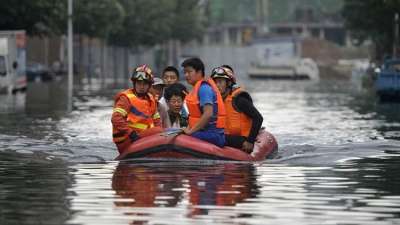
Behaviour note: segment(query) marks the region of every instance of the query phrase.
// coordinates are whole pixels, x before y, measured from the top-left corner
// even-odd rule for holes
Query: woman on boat
[[[264,120],[262,116],[253,104],[251,96],[241,88],[236,86],[236,79],[232,68],[228,65],[223,65],[212,70],[211,78],[214,80],[222,96],[224,102],[226,113],[225,137],[226,141],[225,145],[241,149],[247,153],[251,153],[254,147],[254,143]]]
[[[187,114],[182,113],[182,110],[185,97],[187,93],[187,89],[184,85],[179,83],[175,83],[166,88],[165,91],[164,96],[166,100],[169,109],[168,110],[168,117],[170,125],[170,126],[166,128],[180,128],[187,127],[188,123],[188,121]]]

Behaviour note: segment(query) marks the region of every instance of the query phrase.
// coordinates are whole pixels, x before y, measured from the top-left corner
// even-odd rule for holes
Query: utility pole
[[[72,111],[73,97],[73,25],[72,21],[73,13],[73,0],[68,0],[68,51],[68,97],[67,95],[68,101],[68,111],[70,112]]]
[[[397,58],[397,49],[399,34],[399,14],[397,13],[395,13],[394,22],[394,34],[393,51],[393,56],[392,56],[393,58]]]

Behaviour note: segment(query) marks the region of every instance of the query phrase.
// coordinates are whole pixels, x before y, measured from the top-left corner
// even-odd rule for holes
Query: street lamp
[[[73,101],[72,102],[73,94],[73,25],[72,21],[73,13],[73,0],[68,0],[68,39],[67,43],[68,47],[68,111],[70,112],[72,111],[72,107]]]

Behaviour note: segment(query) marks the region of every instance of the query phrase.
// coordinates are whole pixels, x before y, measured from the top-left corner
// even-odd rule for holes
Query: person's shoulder
[[[235,95],[234,100],[235,101],[249,101],[251,104],[253,101],[251,95],[246,91],[245,90],[241,90]]]
[[[127,90],[122,90],[124,91],[121,91],[114,95],[114,99],[115,101],[126,100],[124,99],[128,100],[128,97],[125,95],[126,91]]]
[[[212,91],[212,89],[211,85],[206,82],[203,82],[200,87],[199,90],[202,91]]]
[[[158,102],[160,102],[158,103],[164,106],[167,106],[167,103],[165,97],[161,97]]]

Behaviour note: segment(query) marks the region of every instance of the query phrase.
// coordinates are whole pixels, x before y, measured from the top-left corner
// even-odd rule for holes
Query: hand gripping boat
[[[130,145],[125,149],[121,153],[116,159],[118,160],[144,158],[171,159],[198,159],[221,160],[244,161],[261,161],[267,158],[272,158],[275,153],[277,152],[278,146],[277,142],[273,135],[264,130],[260,130],[255,143],[252,154],[245,153],[239,149],[226,146],[222,148],[218,147],[215,145],[184,134],[175,135],[171,135],[167,133],[155,134],[141,138]]]

